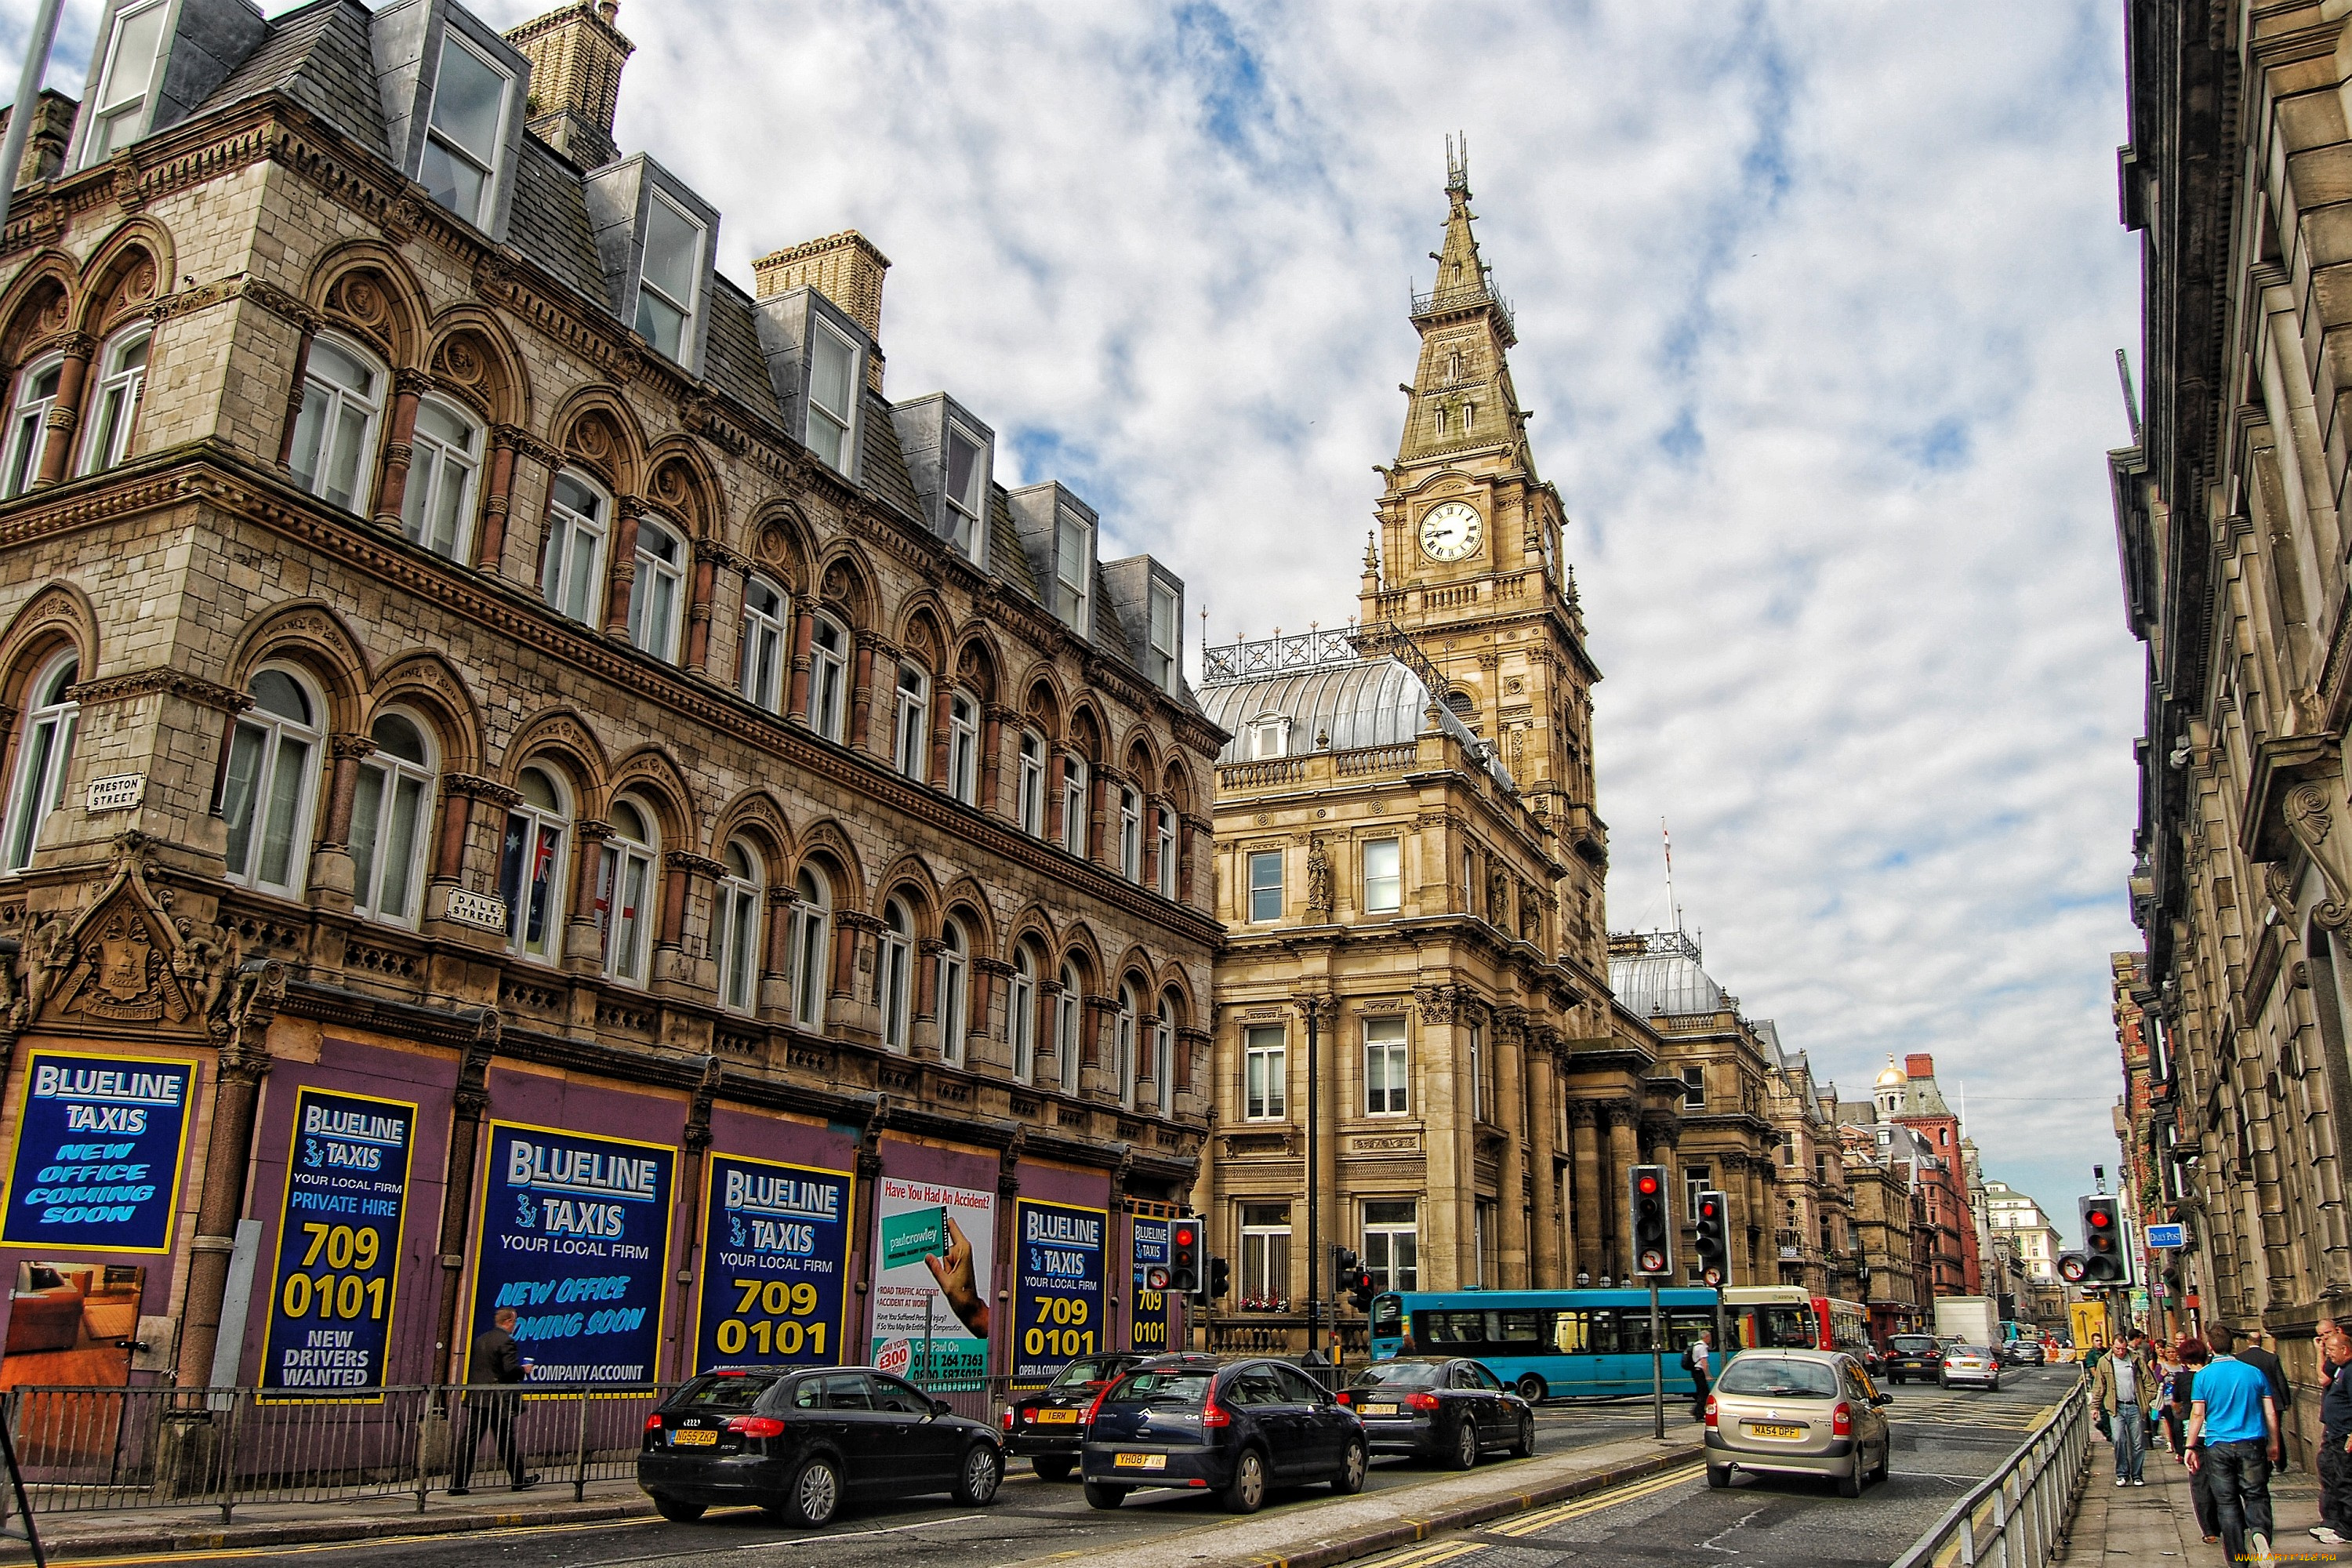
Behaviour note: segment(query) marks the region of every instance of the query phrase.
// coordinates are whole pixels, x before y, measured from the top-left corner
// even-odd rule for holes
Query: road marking
[[[1517,1538],[1532,1534],[1550,1527],[1658,1493],[1679,1489],[1704,1473],[1704,1464],[1688,1466],[1626,1485],[1545,1509],[1500,1525],[1486,1527],[1485,1532]]]
[[[740,1544],[733,1549],[743,1552],[768,1550],[782,1547],[797,1548],[838,1541],[879,1536],[948,1524],[981,1520],[988,1516],[975,1514],[915,1521],[901,1525],[857,1531],[793,1537],[782,1540]]]

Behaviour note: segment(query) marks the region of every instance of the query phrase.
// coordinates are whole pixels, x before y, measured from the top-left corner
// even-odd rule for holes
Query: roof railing
[[[1415,318],[1491,306],[1499,319],[1499,324],[1506,338],[1516,339],[1511,309],[1507,301],[1490,288],[1481,286],[1435,290],[1425,293],[1414,290],[1411,295],[1411,315]]]
[[[1244,640],[1203,648],[1203,688],[1305,670],[1393,658],[1413,671],[1435,700],[1442,700],[1448,684],[1412,638],[1393,622],[1377,622],[1339,630],[1312,629],[1307,634]]]

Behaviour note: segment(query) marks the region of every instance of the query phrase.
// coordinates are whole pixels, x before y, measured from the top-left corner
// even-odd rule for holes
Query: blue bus
[[[1526,1397],[1634,1394],[1649,1393],[1652,1378],[1649,1295],[1645,1288],[1535,1291],[1390,1292],[1375,1297],[1370,1310],[1370,1349],[1374,1361],[1415,1353],[1472,1357]],[[1722,1293],[1731,1352],[1756,1347],[1822,1348],[1822,1323],[1813,1300],[1800,1287],[1733,1287]],[[1668,1391],[1689,1389],[1689,1375],[1674,1363],[1702,1332],[1715,1340],[1716,1292],[1708,1288],[1665,1288],[1658,1294]],[[1712,1347],[1718,1368],[1727,1347],[1718,1342]]]

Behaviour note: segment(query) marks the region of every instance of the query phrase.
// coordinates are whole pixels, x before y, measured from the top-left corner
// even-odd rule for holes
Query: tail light
[[[648,1432],[653,1432],[661,1430],[663,1426],[663,1416],[657,1412],[648,1415],[646,1422],[645,1430]]]
[[[1425,1411],[1434,1411],[1440,1408],[1441,1402],[1437,1394],[1423,1392],[1410,1394],[1407,1399],[1407,1403],[1411,1408]]]
[[[755,1438],[771,1438],[782,1436],[785,1430],[785,1423],[774,1417],[755,1415],[731,1417],[726,1424],[725,1430]]]
[[[1344,1405],[1351,1405],[1353,1402],[1353,1392],[1349,1390],[1341,1390],[1335,1396],[1338,1403]]]
[[[1201,1418],[1202,1428],[1219,1428],[1229,1426],[1233,1421],[1232,1414],[1217,1404],[1213,1396],[1204,1400]]]
[[[1710,1428],[1718,1428],[1718,1416],[1717,1403],[1715,1396],[1711,1395],[1706,1400],[1705,1410],[1705,1425]]]
[[[1083,1424],[1090,1426],[1094,1421],[1109,1391],[1108,1387],[1105,1386],[1090,1404],[1083,1419]]]
[[[1853,1433],[1853,1414],[1851,1405],[1842,1400],[1833,1408],[1832,1415],[1832,1435],[1836,1436],[1851,1436]]]
[[[1013,1407],[1008,1405],[1003,1413],[1003,1425],[1004,1429],[1009,1432],[1013,1429],[1014,1423],[1014,1413]]]

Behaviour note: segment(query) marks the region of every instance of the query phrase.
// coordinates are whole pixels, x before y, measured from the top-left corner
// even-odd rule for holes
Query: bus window
[[[1685,1350],[1704,1332],[1712,1342],[1714,1336],[1713,1312],[1704,1310],[1679,1309],[1667,1315],[1668,1348],[1676,1353]]]
[[[1615,1353],[1618,1350],[1617,1314],[1607,1309],[1566,1310],[1556,1313],[1552,1343],[1560,1353]]]
[[[1401,1302],[1394,1294],[1384,1293],[1375,1299],[1372,1306],[1370,1333],[1372,1337],[1384,1339],[1399,1337],[1402,1328]]]
[[[1488,1342],[1510,1348],[1503,1353],[1523,1354],[1540,1351],[1546,1342],[1544,1321],[1549,1314],[1533,1310],[1507,1310],[1489,1314]]]
[[[1762,1325],[1762,1344],[1768,1348],[1818,1348],[1818,1339],[1811,1310],[1805,1307],[1768,1305],[1758,1308],[1757,1316]]]
[[[1484,1343],[1486,1335],[1485,1314],[1478,1311],[1425,1311],[1415,1314],[1416,1342],[1426,1349],[1434,1350],[1438,1347],[1475,1347]]]

